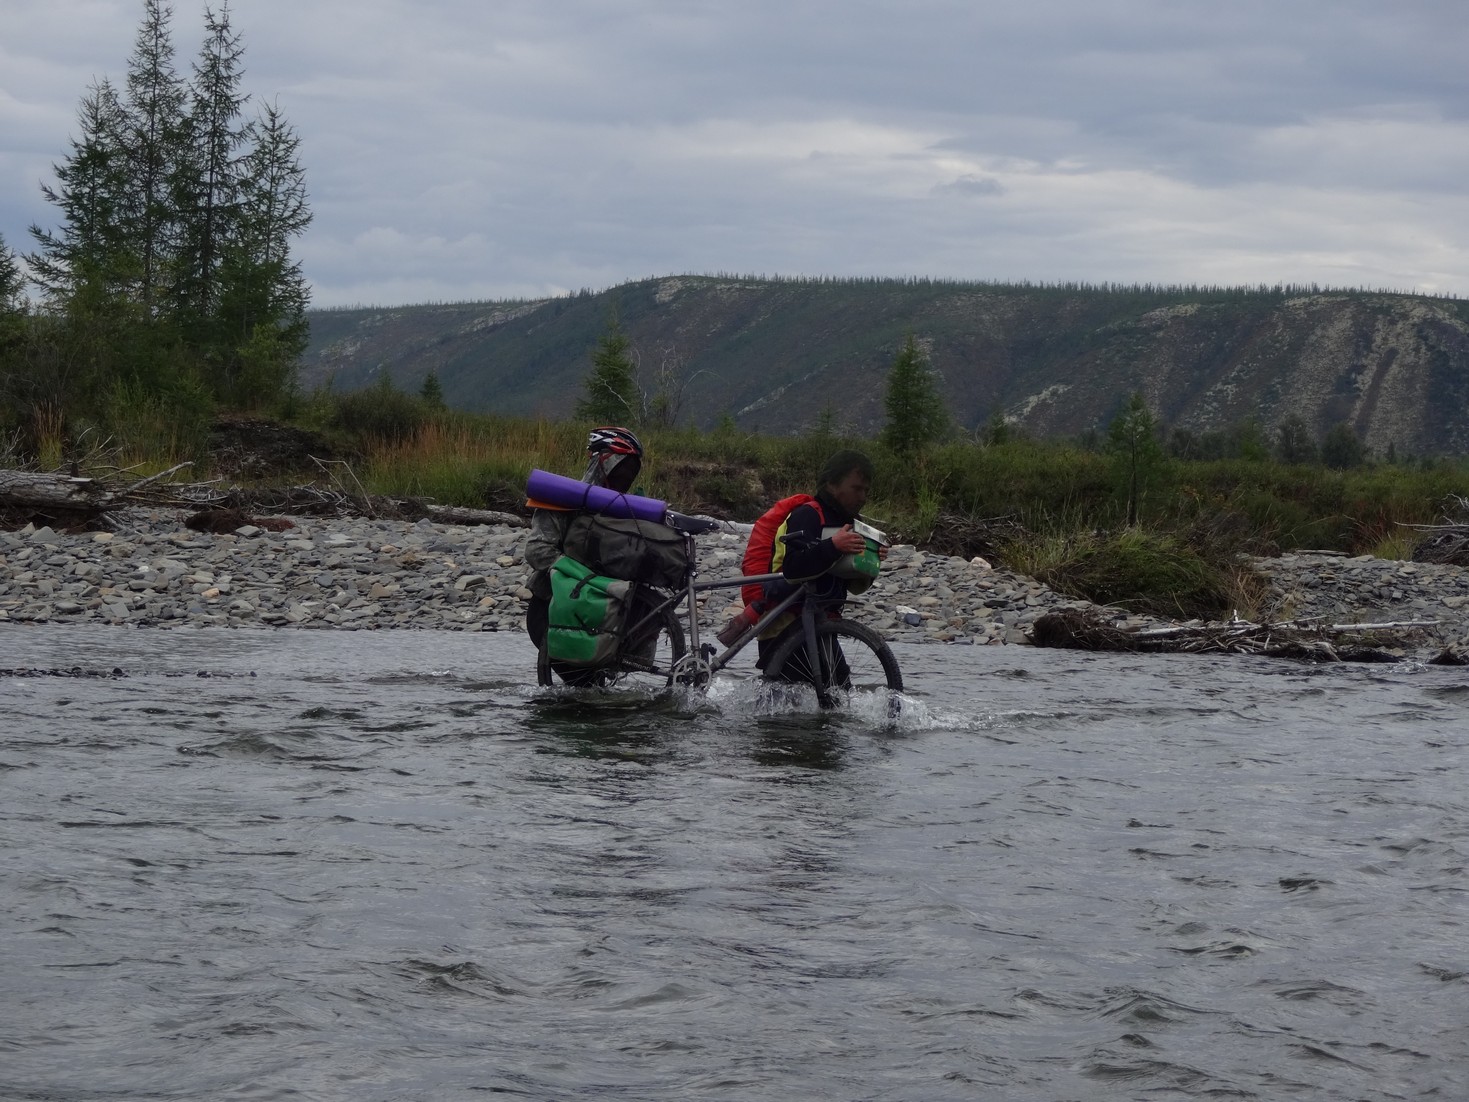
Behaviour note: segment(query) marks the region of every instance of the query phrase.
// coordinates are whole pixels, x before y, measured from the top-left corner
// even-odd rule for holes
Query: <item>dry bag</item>
[[[552,593],[548,613],[547,650],[551,659],[580,666],[601,666],[615,659],[620,646],[633,586],[632,582],[599,575],[585,565],[564,554],[552,566],[549,573]]]

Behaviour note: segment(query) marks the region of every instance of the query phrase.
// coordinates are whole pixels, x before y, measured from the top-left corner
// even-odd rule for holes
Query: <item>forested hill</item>
[[[1140,392],[1167,426],[1205,433],[1253,421],[1265,430],[1296,414],[1318,435],[1346,422],[1373,451],[1423,455],[1469,453],[1469,302],[1395,294],[1291,288],[1255,289],[1022,286],[914,281],[670,277],[635,282],[601,293],[535,301],[313,311],[302,382],[311,387],[332,378],[337,389],[361,388],[386,370],[399,388],[416,391],[429,371],[436,372],[449,405],[479,411],[567,417],[576,402],[596,344],[614,313],[636,349],[644,390],[672,395],[679,421],[708,427],[728,413],[740,427],[781,434],[803,431],[830,410],[837,426],[871,434],[882,425],[886,373],[910,331],[928,355],[957,424],[972,430],[1000,411],[1037,436],[1073,435],[1104,426],[1134,392]]]

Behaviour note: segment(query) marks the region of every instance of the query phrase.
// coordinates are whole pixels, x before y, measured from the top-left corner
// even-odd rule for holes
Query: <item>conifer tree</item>
[[[279,396],[291,384],[294,367],[306,345],[308,330],[305,315],[310,293],[299,261],[292,258],[291,243],[311,223],[304,173],[299,157],[300,139],[273,103],[264,105],[245,133],[248,150],[240,165],[233,234],[225,244],[220,267],[218,317],[221,332],[240,350],[239,378],[231,377],[232,388],[254,402]]]
[[[105,78],[90,86],[78,109],[79,136],[71,139],[69,157],[52,167],[57,179],[56,186],[42,185],[42,195],[61,212],[63,227],[56,233],[32,224],[30,231],[38,249],[27,257],[31,278],[53,305],[63,305],[88,291],[106,297],[120,297],[131,294],[137,259],[128,242],[124,226],[131,197],[130,179],[124,143],[125,112],[112,85]]]
[[[889,373],[885,400],[886,424],[882,432],[882,441],[897,454],[912,454],[942,440],[951,430],[950,420],[938,391],[934,375],[910,331]]]
[[[158,0],[145,0],[145,16],[136,36],[134,52],[128,63],[125,134],[122,149],[128,161],[129,204],[124,224],[126,237],[139,256],[138,297],[149,318],[159,312],[161,296],[172,280],[172,266],[178,246],[178,217],[174,191],[187,130],[185,115],[186,88],[174,69],[170,24],[173,10]]]
[[[239,35],[231,29],[227,4],[218,15],[207,7],[205,13],[207,36],[193,70],[189,107],[174,173],[173,190],[180,233],[174,294],[179,318],[186,332],[204,337],[219,302],[219,270],[229,240],[234,236],[239,215],[240,147],[247,131],[239,115],[249,95],[240,92],[242,47]]]
[[[24,284],[18,259],[0,234],[0,417],[8,412],[19,391],[21,348],[25,323],[21,294]]]
[[[994,409],[977,434],[981,443],[985,446],[993,447],[1000,446],[1013,442],[1018,434],[1016,427],[1000,409]]]
[[[1257,419],[1251,416],[1231,426],[1227,433],[1228,445],[1226,455],[1252,462],[1262,462],[1270,459],[1270,445],[1265,431]]]
[[[0,378],[13,381],[18,369],[19,346],[22,339],[26,309],[22,296],[25,281],[18,258],[0,234]],[[7,387],[0,383],[0,398]]]
[[[18,259],[5,241],[3,234],[0,234],[0,312],[7,315],[20,312],[20,298],[24,283]]]
[[[1323,438],[1320,451],[1321,459],[1326,466],[1338,470],[1345,470],[1363,465],[1367,458],[1367,451],[1352,425],[1346,422],[1341,422],[1330,428]]]
[[[1125,408],[1109,425],[1107,447],[1114,457],[1125,502],[1126,524],[1134,527],[1138,522],[1141,503],[1151,483],[1156,480],[1163,461],[1163,452],[1158,439],[1158,422],[1141,394],[1134,392]]]
[[[1303,417],[1298,414],[1292,413],[1283,418],[1276,430],[1275,455],[1280,462],[1291,465],[1299,465],[1313,463],[1317,458],[1317,448]]]
[[[141,359],[136,335],[144,326],[138,303],[140,261],[125,225],[133,198],[125,146],[126,114],[112,85],[104,79],[90,86],[78,109],[80,136],[71,139],[69,157],[54,166],[56,185],[42,185],[43,196],[60,210],[64,221],[56,233],[32,224],[29,230],[37,248],[25,258],[32,282],[42,291],[44,315],[35,319],[25,355],[12,364],[7,390],[19,409],[57,409],[89,399],[113,382],[120,363]]]
[[[608,321],[607,327],[592,355],[593,368],[584,381],[584,396],[577,404],[574,415],[579,419],[606,424],[626,423],[637,419],[638,399],[635,368],[631,343],[615,314]]]

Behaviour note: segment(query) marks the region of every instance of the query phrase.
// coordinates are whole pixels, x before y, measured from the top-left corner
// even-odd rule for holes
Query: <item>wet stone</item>
[[[162,627],[227,624],[258,630],[273,627],[368,629],[384,626],[461,630],[520,630],[528,592],[522,555],[524,528],[460,527],[423,520],[410,524],[358,518],[301,518],[284,534],[258,529],[223,535],[198,534],[183,528],[183,511],[123,510],[124,533],[69,534],[35,528],[0,534],[0,619],[15,622],[77,621],[154,623]],[[1036,618],[1053,609],[1091,607],[1001,568],[898,546],[891,550],[882,575],[868,592],[849,603],[848,615],[875,627],[895,642],[1019,644]],[[1469,573],[1459,568],[1302,552],[1252,563],[1270,588],[1262,614],[1276,620],[1315,616],[1338,622],[1443,619],[1438,639],[1468,643]],[[733,526],[700,538],[701,579],[736,576],[749,526]],[[718,631],[730,614],[735,594],[713,593],[702,603],[701,631]],[[1158,623],[1139,616],[1126,621],[1113,611],[1110,620],[1143,626]]]

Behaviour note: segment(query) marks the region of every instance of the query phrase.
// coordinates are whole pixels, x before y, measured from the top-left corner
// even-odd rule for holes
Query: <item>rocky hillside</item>
[[[589,354],[614,311],[637,348],[645,389],[672,391],[682,419],[707,427],[728,413],[743,428],[779,433],[802,431],[830,408],[839,424],[867,434],[882,425],[885,373],[910,330],[927,351],[957,422],[972,430],[1000,411],[1037,436],[1073,435],[1105,425],[1133,391],[1141,392],[1169,426],[1202,432],[1253,419],[1266,429],[1297,413],[1318,436],[1346,421],[1376,453],[1451,454],[1469,452],[1469,302],[1390,294],[1269,289],[1032,287],[911,281],[822,281],[671,277],[631,283],[607,292],[533,301],[314,311],[303,381],[349,389],[369,384],[385,370],[401,388],[416,390],[429,370],[437,374],[450,405],[473,410],[560,417],[570,413],[590,365]]]

